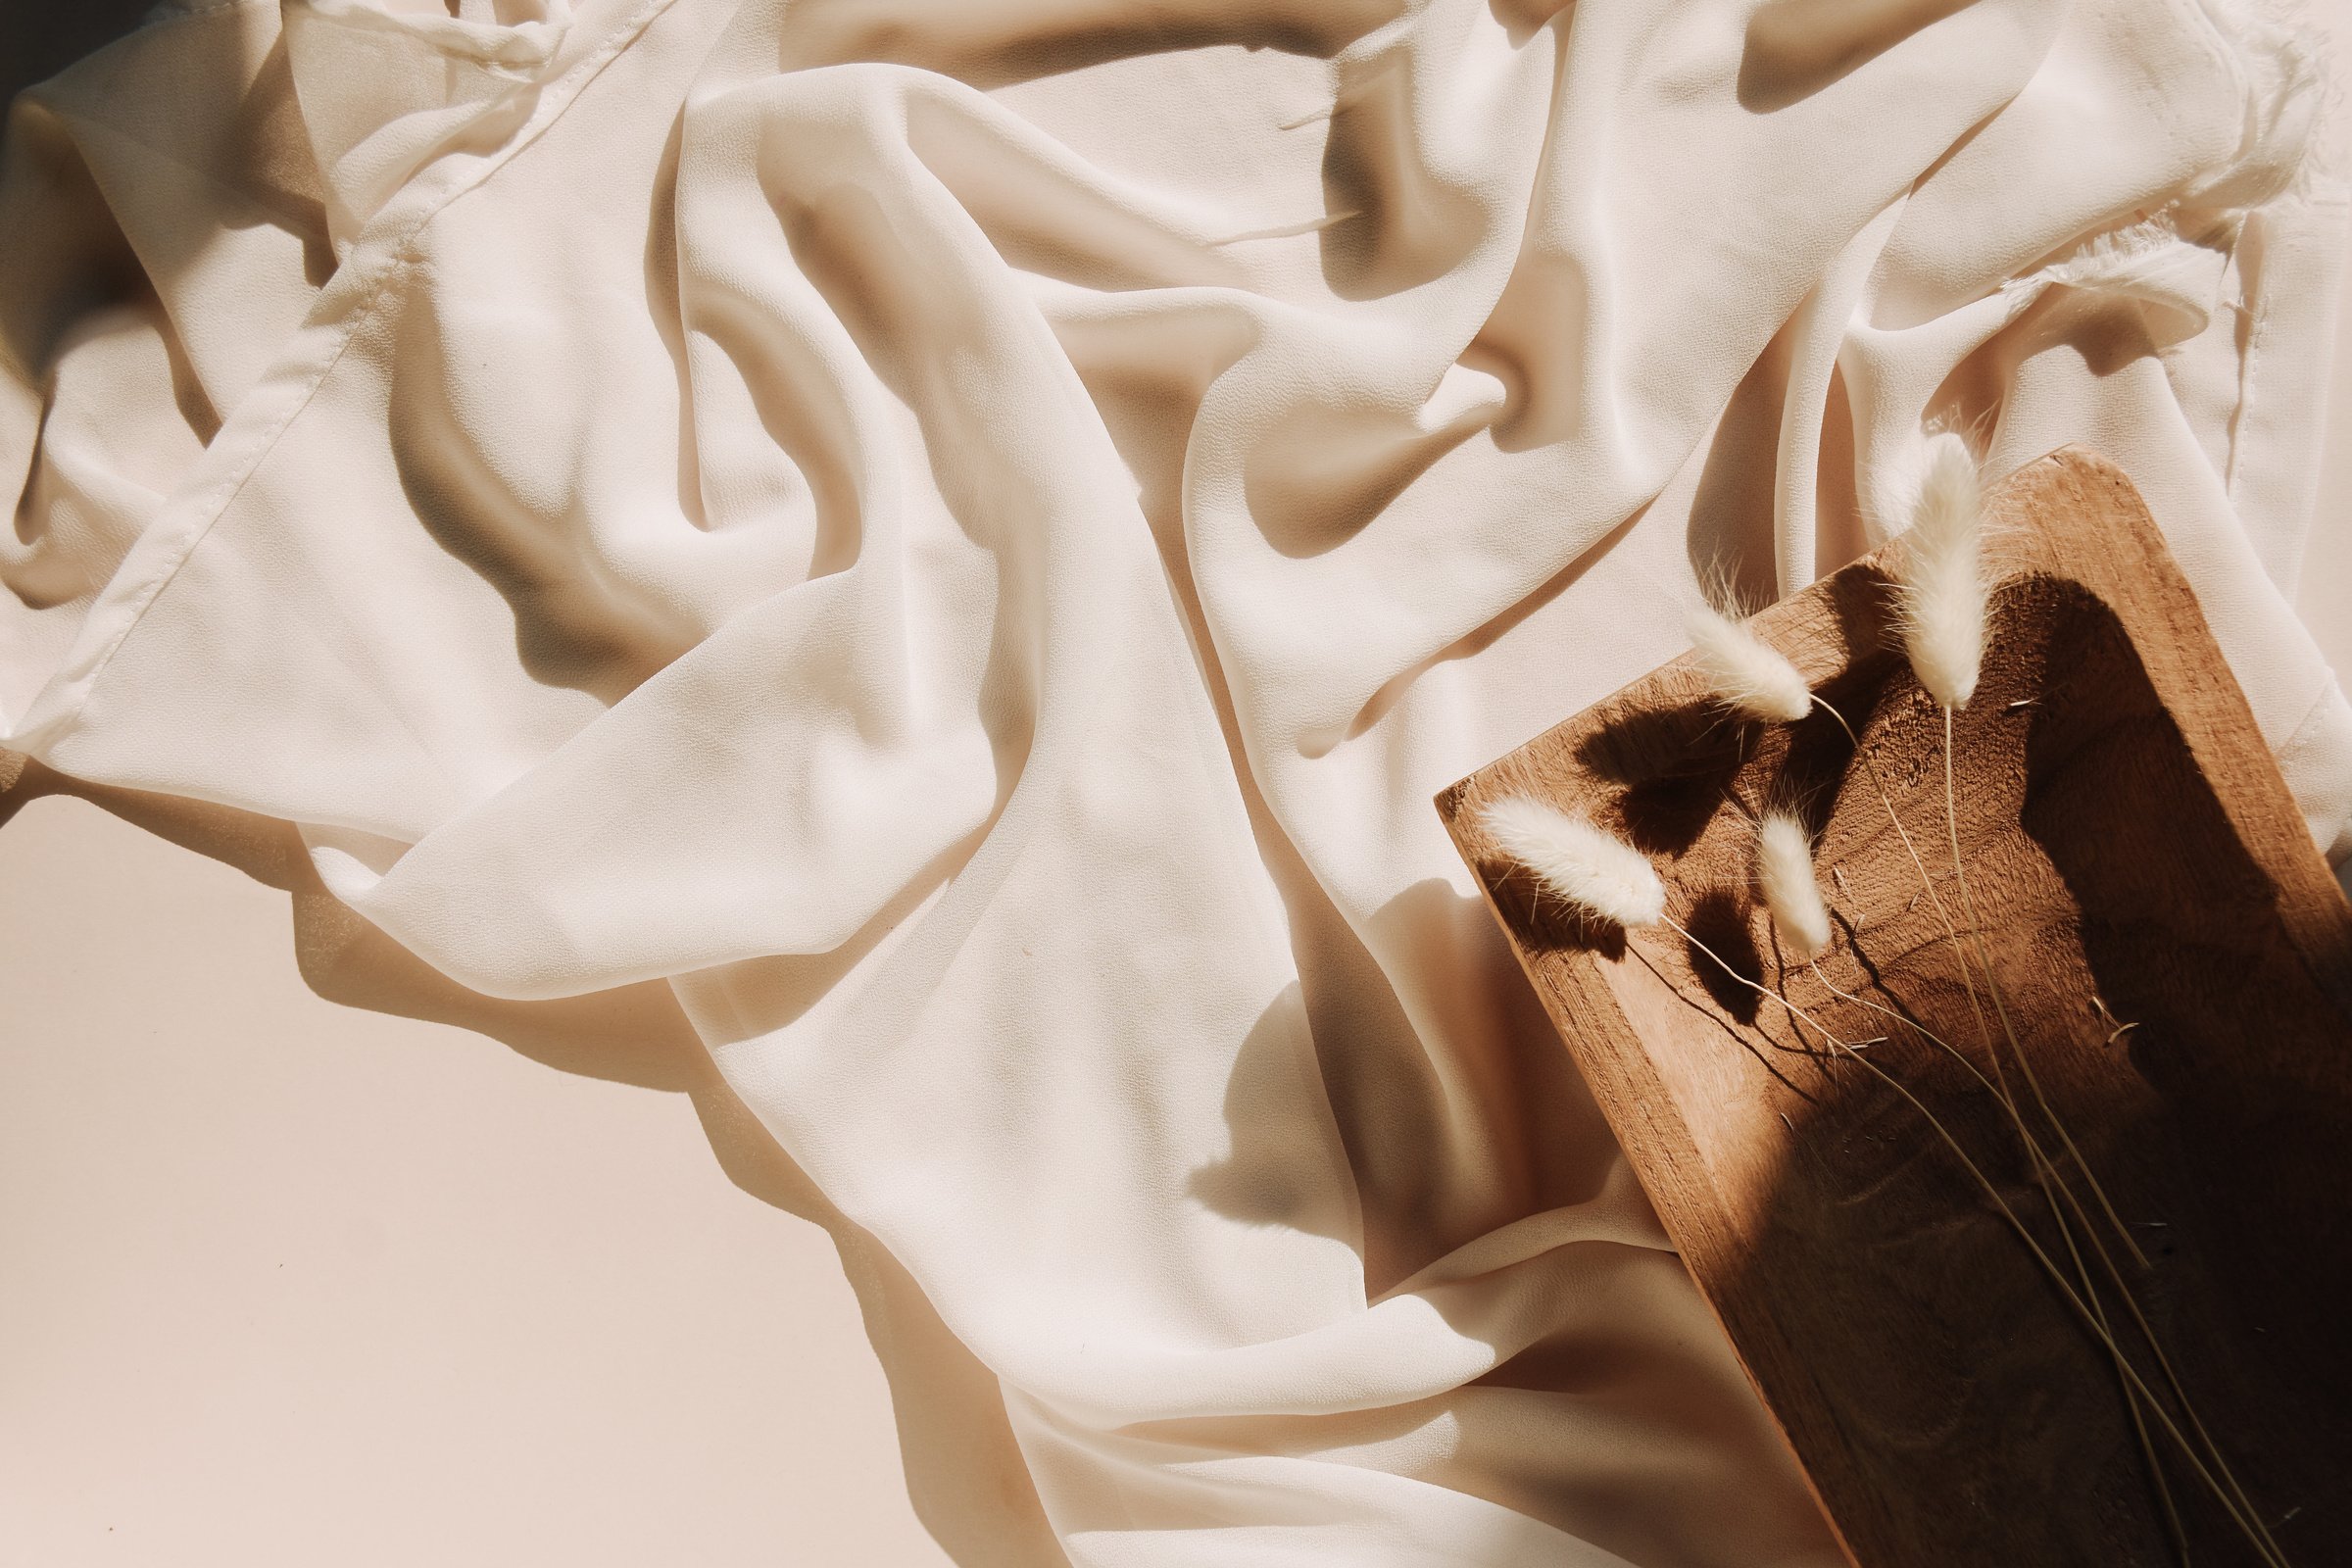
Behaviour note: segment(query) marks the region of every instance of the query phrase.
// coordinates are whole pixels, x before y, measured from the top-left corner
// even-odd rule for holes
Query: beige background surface
[[[720,1171],[686,1098],[556,1071],[470,1031],[337,1006],[312,995],[294,969],[287,896],[72,800],[38,799],[0,834],[0,1564],[15,1568],[84,1565],[652,1568],[945,1564],[906,1502],[885,1386],[825,1234],[737,1190]]]
[[[286,896],[71,800],[37,800],[0,835],[0,1568],[492,1565],[925,1568],[945,1563],[906,1503],[884,1384],[824,1234],[734,1188],[718,1168],[685,1097],[559,1072],[469,1031],[334,1006],[309,992],[294,969]],[[2340,671],[2352,679],[2352,308],[2341,318],[2329,455],[2302,604]],[[2352,167],[2352,129],[2338,121],[2337,166]],[[2342,5],[2323,18],[2350,45]]]

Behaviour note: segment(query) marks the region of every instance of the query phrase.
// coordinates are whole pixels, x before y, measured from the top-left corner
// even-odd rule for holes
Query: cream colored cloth
[[[2345,201],[2301,159],[2319,95],[2292,40],[2211,0],[1772,0],[1768,5],[1264,0],[259,0],[178,9],[19,103],[0,204],[0,468],[22,495],[0,568],[0,734],[72,775],[232,805],[300,823],[334,892],[439,969],[492,995],[545,999],[666,977],[732,1084],[839,1208],[884,1355],[923,1396],[916,1495],[970,1564],[1810,1566],[1838,1560],[1794,1471],[1502,948],[1429,806],[1434,791],[1680,650],[1679,611],[1718,569],[1754,597],[1797,585],[1865,549],[1880,486],[1934,423],[1967,430],[1998,472],[2071,440],[2122,462],[2165,527],[2326,845],[2352,808],[2352,715],[2286,603],[2308,519]]]

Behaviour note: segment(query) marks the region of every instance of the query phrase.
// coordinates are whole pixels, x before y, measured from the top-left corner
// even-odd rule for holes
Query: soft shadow
[[[1235,1062],[1225,1098],[1232,1153],[1194,1172],[1190,1195],[1215,1211],[1250,1224],[1291,1227],[1348,1242],[1361,1256],[1367,1296],[1376,1298],[1446,1252],[1530,1214],[1588,1200],[1611,1180],[1616,1158],[1603,1120],[1482,901],[1435,878],[1409,887],[1370,916],[1359,942],[1343,926],[1299,952],[1298,980],[1261,1013]],[[1330,1139],[1335,1130],[1356,1200],[1352,1218],[1333,1209]],[[1451,976],[1439,992],[1418,989],[1408,1008],[1384,964]]]
[[[1333,220],[1320,229],[1318,239],[1323,279],[1339,298],[1361,301],[1392,296],[1447,274],[1486,238],[1489,226],[1481,204],[1467,189],[1429,167],[1422,151],[1428,136],[1411,74],[1401,67],[1402,44],[1388,56],[1352,64],[1342,76],[1328,125],[1321,172],[1325,211]]]
[[[1503,27],[1510,45],[1515,49],[1524,46],[1536,32],[1572,8],[1576,0],[1489,0],[1489,11]]]
[[[694,645],[700,630],[613,576],[579,546],[588,526],[575,494],[533,503],[517,492],[446,398],[447,388],[466,382],[449,365],[451,331],[443,324],[438,295],[418,290],[400,301],[387,423],[398,480],[417,522],[450,556],[469,567],[505,599],[514,616],[516,657],[524,671],[543,684],[575,688],[611,706]]]
[[[0,825],[31,801],[50,796],[75,797],[152,834],[231,867],[291,897],[295,956],[302,978],[315,994],[337,1004],[458,1027],[488,1036],[528,1058],[574,1074],[661,1090],[691,1091],[710,1076],[709,1056],[664,983],[654,982],[554,1001],[518,1002],[476,994],[436,970],[335,899],[319,882],[297,828],[285,821],[211,803],[73,780],[30,759],[16,759],[20,770],[12,783],[0,763]]]
[[[1266,1008],[1242,1044],[1228,1083],[1224,1106],[1233,1153],[1193,1170],[1187,1181],[1187,1192],[1210,1210],[1252,1226],[1303,1230],[1360,1248],[1360,1235],[1345,1214],[1315,1201],[1314,1186],[1328,1183],[1331,1174],[1317,1128],[1298,1126],[1295,1111],[1316,1092],[1305,1075],[1313,1070],[1310,1030],[1300,987],[1295,981]]]
[[[1377,689],[1350,722],[1343,738],[1354,739],[1370,731],[1423,675],[1445,662],[1475,657],[1566,591],[1630,533],[1647,514],[1647,503],[1590,544],[1569,563],[1509,608],[1491,617],[1455,641],[1393,676]],[[1310,757],[1323,755],[1327,746],[1301,749]]]
[[[1117,0],[969,0],[947,7],[928,0],[807,0],[793,9],[793,25],[783,29],[782,70],[880,60],[944,74],[985,90],[1139,55],[1226,46],[1328,58],[1402,12],[1403,0],[1183,0],[1140,7]]]
[[[641,267],[648,319],[671,359],[677,404],[676,441],[678,453],[676,494],[681,515],[699,527],[709,527],[695,428],[696,408],[684,315],[683,284],[678,252],[676,182],[687,116],[681,114],[669,128],[656,171]]]
[[[1288,558],[1302,559],[1327,553],[1353,538],[1442,459],[1488,424],[1492,411],[1476,405],[1435,429],[1417,430],[1410,416],[1389,416],[1309,403],[1278,413],[1251,450],[1244,475],[1249,510],[1270,547]]]
[[[1738,83],[1739,102],[1752,113],[1766,114],[1789,107],[1829,87],[1926,27],[1965,9],[1974,0],[1772,0],[1753,13],[1747,30]]]
[[[1751,726],[1711,702],[1631,710],[1579,740],[1576,760],[1594,776],[1624,786],[1614,803],[1617,823],[1628,839],[1646,853],[1678,855],[1694,845],[1722,810],[1742,808],[1733,792],[1735,780],[1749,761],[1754,736]]]
[[[1500,857],[1480,861],[1475,869],[1489,889],[1497,909],[1523,941],[1535,950],[1590,953],[1611,960],[1621,958],[1627,951],[1627,935],[1622,925],[1599,917],[1544,890],[1533,874],[1515,860]]]
[[[1695,844],[1720,812],[1737,806],[1728,789],[1737,767],[1737,762],[1719,772],[1661,776],[1633,784],[1616,803],[1628,840],[1647,855],[1676,855]]]
[[[299,238],[303,244],[305,279],[314,288],[322,288],[337,267],[329,233],[320,178],[302,121],[288,51],[282,37],[273,42],[240,104],[231,131],[238,147],[233,167],[254,172],[240,186],[241,193],[256,205],[252,221],[267,221]],[[224,74],[235,68],[225,59],[216,69]],[[240,218],[232,213],[226,220],[236,224]]]
[[[58,73],[80,58],[133,30],[153,8],[152,0],[74,0],[69,4],[13,4],[0,7],[0,101],[11,99],[20,91]]]
[[[1722,609],[1734,613],[1771,604],[1779,595],[1773,521],[1782,414],[1789,368],[1788,328],[1786,324],[1772,337],[1733,392],[1712,432],[1690,507],[1687,546],[1690,563],[1701,585],[1721,591]]]
[[[2352,1035],[2305,965],[2278,914],[2273,884],[2250,858],[2198,763],[2152,689],[2126,633],[2102,604],[2073,604],[2050,642],[2051,680],[2032,713],[2026,752],[2033,784],[2020,819],[2080,912],[2079,944],[2106,1009],[2130,1028],[2116,1046],[2163,1106],[2168,1131],[2192,1170],[2230,1194],[2230,1214],[2208,1198],[2195,1230],[2176,1220],[2173,1239],[2199,1247],[2235,1281],[2223,1333],[2325,1344],[2299,1369],[2313,1390],[2352,1416],[2352,1344],[2340,1332],[2340,1303],[2352,1296],[2352,1206],[2345,1202],[2347,1128],[2352,1128]]]
[[[1618,784],[1638,787],[1663,777],[1711,780],[1724,784],[1747,760],[1748,741],[1743,724],[1714,702],[1694,702],[1629,711],[1578,741],[1575,754],[1579,763],[1599,777]]]
[[[1765,964],[1751,933],[1747,906],[1728,889],[1709,889],[1694,900],[1684,922],[1693,940],[1686,943],[1685,960],[1717,1006],[1740,1024],[1753,1026],[1759,1019],[1764,1002],[1757,989],[1765,981]]]

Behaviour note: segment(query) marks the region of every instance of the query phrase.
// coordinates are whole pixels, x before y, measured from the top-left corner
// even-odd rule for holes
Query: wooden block
[[[1888,569],[1874,556],[1767,610],[1754,624],[1856,728],[1886,797],[1829,715],[1774,726],[1726,718],[1685,659],[1659,669],[1440,795],[1439,809],[1671,1233],[1860,1568],[2165,1565],[2180,1561],[2110,1356],[1919,1109],[1665,929],[1600,932],[1544,904],[1480,828],[1482,805],[1520,792],[1580,811],[1650,854],[1690,933],[1850,1043],[1885,1036],[1869,1057],[1941,1119],[2063,1269],[2066,1248],[2013,1123],[1982,1082],[1912,1029],[1836,992],[1904,1012],[1989,1071],[1960,955],[1886,809],[1889,797],[1942,900],[1964,925],[1946,827],[1943,715],[1912,678],[1889,626]],[[2000,583],[1982,687],[1956,720],[1954,780],[1960,851],[2008,1011],[2038,1082],[2150,1263],[2143,1270],[2095,1226],[2228,1465],[2295,1568],[2352,1564],[2352,922],[2177,565],[2128,480],[2097,457],[2067,449],[2021,470],[1990,495]],[[1783,958],[1753,886],[1754,817],[1768,804],[1793,805],[1818,832],[1817,868],[1838,931],[1818,971]],[[2150,1415],[2162,1468],[2198,1568],[2263,1562]],[[2168,1386],[2100,1265],[2084,1254],[2126,1352],[2153,1390]],[[2033,1126],[2054,1147],[2012,1064],[2006,1071]]]

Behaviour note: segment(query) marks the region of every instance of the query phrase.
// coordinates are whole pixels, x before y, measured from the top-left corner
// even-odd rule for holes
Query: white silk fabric
[[[1861,553],[1923,429],[1962,429],[1996,474],[2071,441],[2122,463],[2169,536],[2323,845],[2336,848],[2352,799],[2352,715],[2289,605],[2312,491],[2346,203],[2306,153],[2320,93],[2292,36],[2212,0],[234,0],[178,7],[18,103],[0,198],[0,470],[21,499],[0,561],[0,735],[74,777],[227,805],[298,824],[334,894],[442,972],[494,997],[542,1000],[666,980],[731,1085],[823,1193],[903,1392],[918,1504],[962,1562],[1017,1565],[1827,1565],[1838,1560],[1794,1467],[1639,1193],[1440,830],[1432,793],[1681,650],[1678,614],[1709,573],[1769,598]]]

